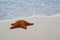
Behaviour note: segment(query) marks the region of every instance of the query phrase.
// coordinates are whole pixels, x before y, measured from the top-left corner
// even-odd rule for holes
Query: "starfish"
[[[11,24],[13,26],[9,28],[11,29],[20,28],[27,29],[27,26],[33,25],[33,23],[30,23],[24,20],[17,20],[16,22]]]

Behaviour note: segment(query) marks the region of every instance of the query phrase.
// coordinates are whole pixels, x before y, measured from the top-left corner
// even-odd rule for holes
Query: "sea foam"
[[[0,22],[2,20],[6,20],[4,21],[9,20],[18,19],[27,18],[40,17],[60,17],[60,0],[0,0]]]

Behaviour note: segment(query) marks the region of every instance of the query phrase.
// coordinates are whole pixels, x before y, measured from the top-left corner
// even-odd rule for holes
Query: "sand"
[[[0,40],[60,40],[60,17],[50,17],[52,18],[46,17],[48,18],[44,17],[37,17],[33,18],[29,18],[31,19],[26,18],[25,20],[30,21],[28,22],[33,22],[35,24],[31,26],[29,26],[27,30],[20,28],[10,30],[11,25],[10,24],[15,21],[10,21],[0,22]]]

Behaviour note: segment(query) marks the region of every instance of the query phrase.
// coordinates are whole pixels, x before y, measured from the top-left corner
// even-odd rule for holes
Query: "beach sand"
[[[44,17],[37,17],[33,18],[27,18],[23,20],[27,20],[29,22],[33,22],[35,24],[31,26],[28,26],[27,30],[21,28],[11,29],[13,30],[10,29],[11,25],[9,25],[15,21],[10,21],[0,22],[0,40],[60,40],[60,17],[49,17],[51,18],[47,17],[48,18]]]

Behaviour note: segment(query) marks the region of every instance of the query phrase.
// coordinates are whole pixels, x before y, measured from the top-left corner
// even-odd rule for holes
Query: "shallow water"
[[[25,17],[32,17],[30,16],[35,17],[38,16],[36,15],[43,17],[55,17],[60,16],[60,0],[0,0],[0,20],[5,20],[9,19],[7,20],[13,19]]]

